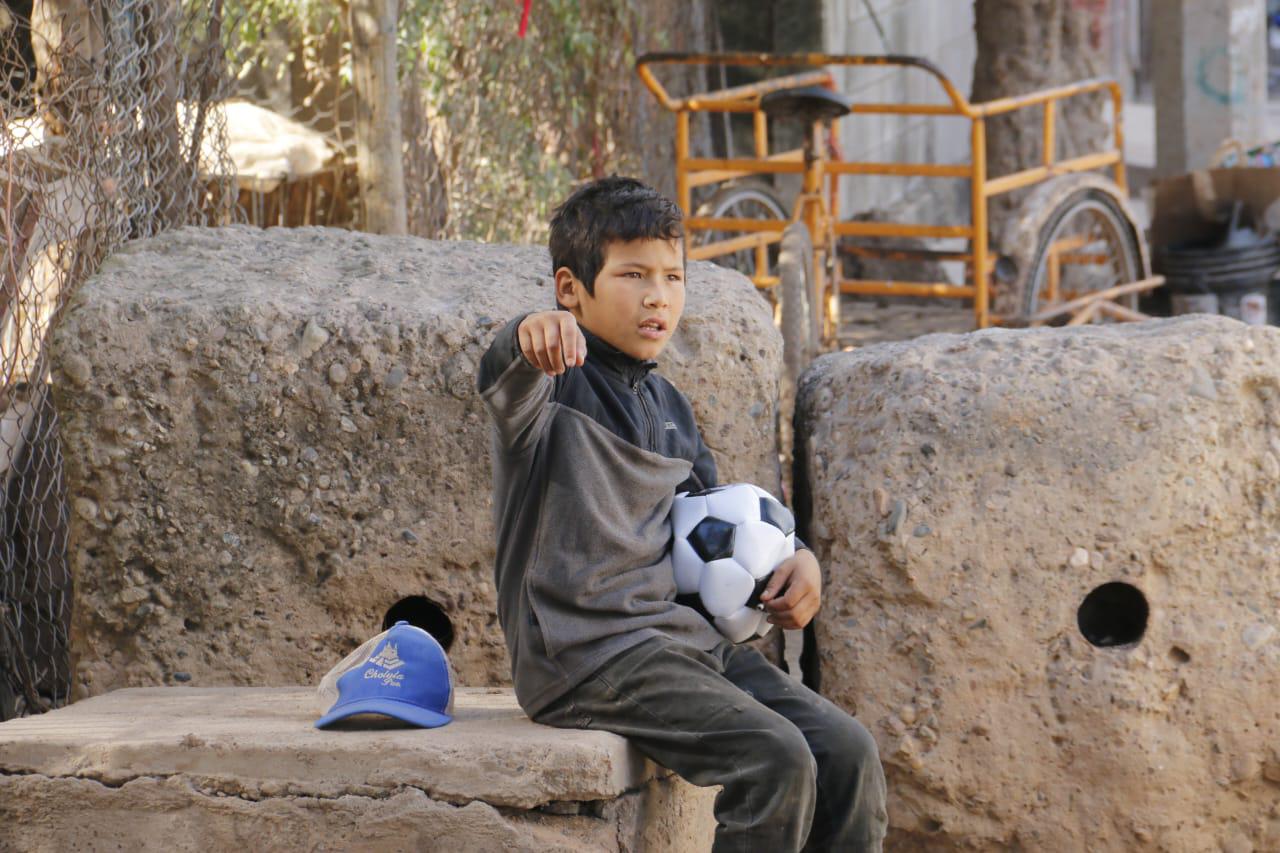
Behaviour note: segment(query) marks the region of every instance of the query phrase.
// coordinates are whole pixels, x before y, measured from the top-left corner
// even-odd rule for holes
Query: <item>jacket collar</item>
[[[618,376],[630,386],[635,387],[657,366],[657,361],[637,359],[621,351],[597,336],[584,326],[580,326],[587,343],[589,360],[593,360],[605,370]]]

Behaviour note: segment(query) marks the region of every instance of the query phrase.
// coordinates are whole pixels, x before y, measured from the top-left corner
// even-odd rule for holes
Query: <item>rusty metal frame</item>
[[[755,248],[755,285],[765,289],[778,283],[767,271],[767,245],[778,240],[788,221],[768,219],[751,220],[694,216],[692,188],[750,175],[800,174],[805,185],[789,220],[806,222],[815,246],[815,304],[824,306],[824,330],[829,342],[834,339],[833,312],[838,311],[838,294],[901,295],[974,299],[975,325],[982,329],[1001,319],[990,314],[990,282],[995,260],[988,239],[988,204],[993,197],[1071,173],[1109,168],[1121,190],[1128,189],[1123,154],[1122,91],[1113,79],[1092,79],[983,103],[972,104],[934,63],[922,58],[900,55],[717,53],[649,53],[637,59],[637,73],[648,90],[676,117],[676,200],[685,214],[687,231],[741,232],[745,235],[691,249],[690,258],[712,258],[746,248]],[[970,162],[950,165],[895,162],[850,162],[820,156],[806,163],[802,150],[769,153],[766,117],[758,105],[763,94],[797,86],[820,85],[835,88],[829,67],[886,66],[915,69],[934,78],[945,98],[945,103],[855,103],[853,115],[908,115],[961,117],[970,120]],[[840,177],[860,175],[961,179],[970,181],[970,224],[942,226],[891,222],[839,222],[836,205]],[[857,254],[904,259],[942,255],[966,264],[966,284],[838,279],[828,288],[823,279],[824,260],[842,236],[957,238],[970,240],[970,250],[940,253],[935,250],[859,248]],[[994,179],[986,171],[986,118],[1041,106],[1043,151],[1040,165]],[[1113,105],[1112,147],[1062,160],[1056,158],[1056,106],[1065,99],[1098,92],[1109,94]],[[674,98],[655,76],[654,66],[712,64],[745,67],[776,67],[808,69],[752,84]],[[689,147],[690,116],[698,111],[752,114],[754,157],[692,158]],[[831,123],[833,138],[838,139],[838,123]]]

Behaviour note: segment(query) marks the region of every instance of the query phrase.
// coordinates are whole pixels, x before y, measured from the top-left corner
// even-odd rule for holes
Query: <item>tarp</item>
[[[206,126],[215,121],[225,121],[228,154],[239,182],[261,191],[271,191],[283,181],[291,181],[318,173],[342,158],[339,148],[325,135],[266,108],[238,99],[233,99],[211,106]],[[202,142],[201,171],[211,177],[220,173],[213,137],[207,134]],[[179,104],[179,114],[184,130],[195,119],[189,104]]]
[[[235,175],[241,185],[265,192],[273,190],[283,181],[291,181],[321,172],[341,159],[341,150],[329,137],[285,116],[243,100],[234,99],[209,106],[204,119],[205,134],[202,140],[200,166],[203,177],[225,176],[227,164],[217,157],[217,138],[207,130],[218,123],[226,123],[227,151]],[[0,135],[0,156],[23,149],[37,148],[45,142],[45,126],[38,117],[25,117],[7,123]],[[196,115],[191,104],[181,102],[178,106],[178,118],[185,135],[189,134]]]

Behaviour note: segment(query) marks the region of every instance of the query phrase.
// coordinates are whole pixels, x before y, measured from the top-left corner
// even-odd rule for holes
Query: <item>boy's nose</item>
[[[660,308],[667,307],[668,301],[665,294],[661,290],[650,291],[645,297],[644,302],[645,307],[650,308]]]

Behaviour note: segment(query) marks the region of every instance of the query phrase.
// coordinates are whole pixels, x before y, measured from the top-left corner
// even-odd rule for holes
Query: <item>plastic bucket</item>
[[[1217,295],[1213,293],[1171,293],[1172,315],[1178,315],[1193,314],[1198,313],[1216,315],[1219,311],[1219,300]]]
[[[1168,247],[1157,254],[1157,265],[1166,278],[1173,314],[1202,313],[1225,315],[1251,325],[1265,325],[1268,321],[1268,290],[1280,264],[1280,243],[1274,237],[1245,245],[1212,247],[1200,246]]]
[[[1219,310],[1222,315],[1239,320],[1249,325],[1266,325],[1268,320],[1267,303],[1267,293],[1265,289],[1220,292],[1218,296]]]
[[[1168,281],[1172,313],[1178,315],[1194,313],[1219,314],[1239,320],[1249,325],[1266,325],[1268,321],[1268,292],[1271,275],[1261,276],[1255,273],[1231,278],[1216,279],[1202,275],[1189,278],[1172,278]]]

